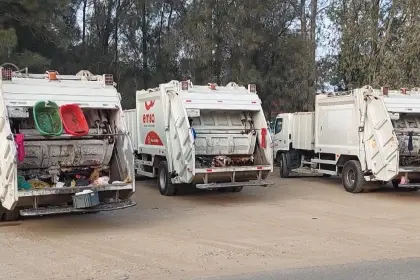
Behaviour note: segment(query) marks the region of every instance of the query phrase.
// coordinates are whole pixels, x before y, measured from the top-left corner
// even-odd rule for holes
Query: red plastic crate
[[[76,136],[80,136],[87,135],[89,131],[89,128],[86,119],[82,110],[79,105],[75,104],[68,104],[60,107],[59,112],[62,120],[63,126],[67,134]]]

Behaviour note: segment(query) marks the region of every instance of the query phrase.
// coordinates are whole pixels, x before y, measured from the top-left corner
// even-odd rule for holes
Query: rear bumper
[[[81,209],[77,209],[70,206],[62,207],[54,207],[36,208],[31,208],[20,210],[20,215],[28,217],[29,216],[39,216],[52,215],[72,213],[84,213],[104,211],[110,211],[123,209],[135,206],[137,203],[129,199],[118,202],[106,203],[102,203],[94,207],[87,208]]]
[[[205,174],[218,173],[235,172],[239,172],[260,171],[273,171],[273,169],[272,165],[261,165],[259,166],[237,166],[221,167],[201,168],[196,168],[195,171],[196,174]]]
[[[111,184],[99,186],[88,186],[74,187],[52,188],[37,189],[25,190],[19,190],[18,195],[20,197],[46,196],[51,195],[55,195],[72,194],[86,190],[92,190],[100,192],[105,191],[135,190],[132,183],[114,183],[116,184]]]
[[[270,185],[274,184],[274,182],[267,180],[250,180],[252,181],[239,182],[219,183],[198,184],[196,184],[196,188],[201,189],[214,189],[219,188],[236,187],[240,187],[257,186],[266,187]]]

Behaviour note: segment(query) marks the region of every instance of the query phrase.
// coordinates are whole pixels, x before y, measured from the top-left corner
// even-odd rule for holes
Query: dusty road
[[[420,259],[416,258],[410,258],[406,259],[371,261],[365,261],[356,263],[299,268],[291,269],[284,269],[243,274],[231,276],[223,276],[208,278],[205,280],[281,280],[285,279],[300,280],[394,280],[398,279],[405,280],[418,280],[420,273]]]
[[[312,178],[279,179],[277,173],[272,176],[277,185],[267,188],[247,188],[240,193],[194,192],[175,197],[161,197],[152,182],[138,182],[136,196],[137,206],[126,210],[88,215],[66,216],[32,219],[0,225],[0,244],[1,250],[0,279],[179,279],[200,279],[204,277],[221,276],[291,268],[351,263],[367,260],[394,259],[420,256],[420,193],[399,192],[383,190],[379,192],[354,195],[344,192],[338,179]]]

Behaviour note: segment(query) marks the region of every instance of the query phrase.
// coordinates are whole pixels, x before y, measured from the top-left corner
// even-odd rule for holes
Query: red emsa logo
[[[155,100],[152,100],[148,102],[146,100],[145,105],[146,110],[150,110],[154,105],[155,104]]]

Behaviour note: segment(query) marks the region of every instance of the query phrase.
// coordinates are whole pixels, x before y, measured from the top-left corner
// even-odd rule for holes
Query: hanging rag
[[[20,162],[24,160],[25,156],[24,139],[24,134],[16,134],[15,137],[15,143],[17,147],[17,155],[18,159]]]
[[[409,131],[411,132],[408,132],[409,139],[408,140],[408,148],[407,146],[409,153],[410,151],[410,154],[413,149],[413,131]]]

